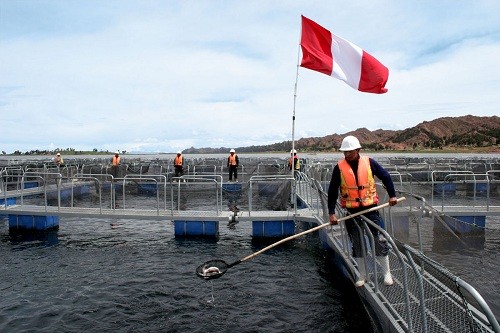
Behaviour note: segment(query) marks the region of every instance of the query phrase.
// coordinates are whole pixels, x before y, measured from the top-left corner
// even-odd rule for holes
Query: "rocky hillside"
[[[296,150],[314,152],[329,152],[336,151],[340,145],[343,138],[347,135],[355,135],[360,141],[364,149],[375,150],[417,150],[415,151],[440,149],[453,150],[468,150],[494,152],[500,152],[500,117],[496,116],[488,117],[481,117],[469,115],[458,117],[445,117],[423,122],[413,127],[397,131],[380,129],[373,131],[362,128],[347,133],[333,134],[323,137],[301,138],[295,142]],[[235,148],[239,152],[284,152],[289,151],[292,145],[290,140],[275,144],[259,146],[241,147]],[[230,148],[223,147],[219,148],[191,148],[184,151],[184,153],[226,153]]]

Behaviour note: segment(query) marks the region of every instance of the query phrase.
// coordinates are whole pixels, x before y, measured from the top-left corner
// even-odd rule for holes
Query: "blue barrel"
[[[446,194],[455,194],[456,192],[456,184],[454,183],[438,183],[434,185],[434,193],[438,194],[442,194],[444,190],[445,195]]]
[[[29,182],[24,182],[24,189],[35,188],[39,186],[39,183],[35,181],[31,181]]]
[[[174,220],[174,232],[176,237],[179,236],[190,237],[188,236],[202,237],[200,236],[209,237],[217,237],[219,233],[219,221],[194,221],[178,220]]]
[[[487,194],[489,183],[485,182],[478,182],[476,183],[471,183],[467,184],[467,194],[471,196],[475,195],[473,194],[475,193],[476,195],[483,196]]]
[[[23,215],[9,215],[9,229],[14,230],[25,230],[38,231],[56,229],[59,227],[59,216],[45,216]]]
[[[456,232],[460,234],[481,232],[485,230],[484,229],[486,224],[486,216],[455,216],[449,217],[445,215],[441,217],[449,228]]]
[[[0,201],[0,206],[3,205],[7,204],[7,206],[11,205],[15,205],[16,203],[16,198],[7,198],[5,201],[5,198],[1,198]],[[0,214],[0,218],[8,217],[7,216],[7,214]]]
[[[277,221],[252,221],[252,236],[255,237],[273,238],[290,236],[295,234],[295,224],[293,220],[279,220]]]
[[[241,191],[241,187],[242,189],[241,183],[224,183],[222,186],[223,190],[227,191],[228,192],[237,192]]]

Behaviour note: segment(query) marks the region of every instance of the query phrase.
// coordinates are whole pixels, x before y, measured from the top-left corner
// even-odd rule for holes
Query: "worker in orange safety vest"
[[[175,158],[174,159],[174,163],[175,177],[182,177],[183,175],[183,166],[184,162],[183,157],[181,151],[178,151]]]
[[[381,180],[388,194],[390,207],[397,204],[396,191],[391,176],[381,165],[371,158],[358,155],[361,148],[359,140],[353,136],[347,136],[343,139],[340,149],[344,154],[344,159],[339,160],[338,164],[334,167],[328,191],[328,199],[329,219],[331,224],[337,224],[337,218],[335,214],[337,199],[342,207],[352,214],[377,206],[379,200],[376,189],[375,176]],[[360,230],[366,224],[361,217],[345,220],[345,226],[352,245],[352,255],[357,265],[359,274],[355,283],[356,287],[362,287],[368,279],[365,263],[363,248],[364,236]],[[394,282],[390,271],[388,255],[391,247],[384,235],[372,225],[368,224],[368,228],[375,241],[375,254],[381,268],[385,285],[391,286]],[[362,215],[381,228],[385,229],[385,223],[379,212],[375,210]]]
[[[111,175],[115,178],[117,178],[119,174],[120,158],[119,153],[120,152],[116,151],[114,156],[112,157],[111,162]]]
[[[227,166],[229,169],[229,181],[233,181],[233,174],[234,176],[234,181],[237,182],[237,168],[239,164],[239,159],[237,155],[235,154],[235,150],[231,148],[230,153],[230,154],[227,160]]]

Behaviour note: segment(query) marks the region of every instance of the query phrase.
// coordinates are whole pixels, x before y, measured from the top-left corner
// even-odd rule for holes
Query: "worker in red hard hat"
[[[294,174],[300,170],[301,164],[300,166],[300,161],[297,155],[297,151],[294,149],[290,151],[290,157],[288,162],[288,166],[289,170],[294,170]]]

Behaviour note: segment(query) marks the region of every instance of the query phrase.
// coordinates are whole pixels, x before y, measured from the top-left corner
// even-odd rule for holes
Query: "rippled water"
[[[426,255],[442,264],[454,274],[473,286],[481,295],[489,305],[496,317],[500,319],[500,281],[498,277],[500,273],[500,216],[491,216],[486,219],[486,230],[476,232],[468,234],[453,234],[439,223],[424,219],[422,225],[423,251]],[[417,248],[417,243],[412,245]]]
[[[266,244],[252,243],[251,224],[238,223],[235,229],[229,229],[222,223],[219,241],[174,238],[172,222],[129,220],[112,220],[61,218],[59,231],[38,236],[9,235],[7,220],[0,220],[0,288],[2,296],[0,302],[0,332],[97,332],[110,331],[133,332],[349,332],[370,331],[369,321],[356,294],[329,265],[316,235],[310,235],[276,248],[231,268],[222,278],[206,281],[195,276],[195,268],[206,260],[220,259],[232,262],[260,249]]]

